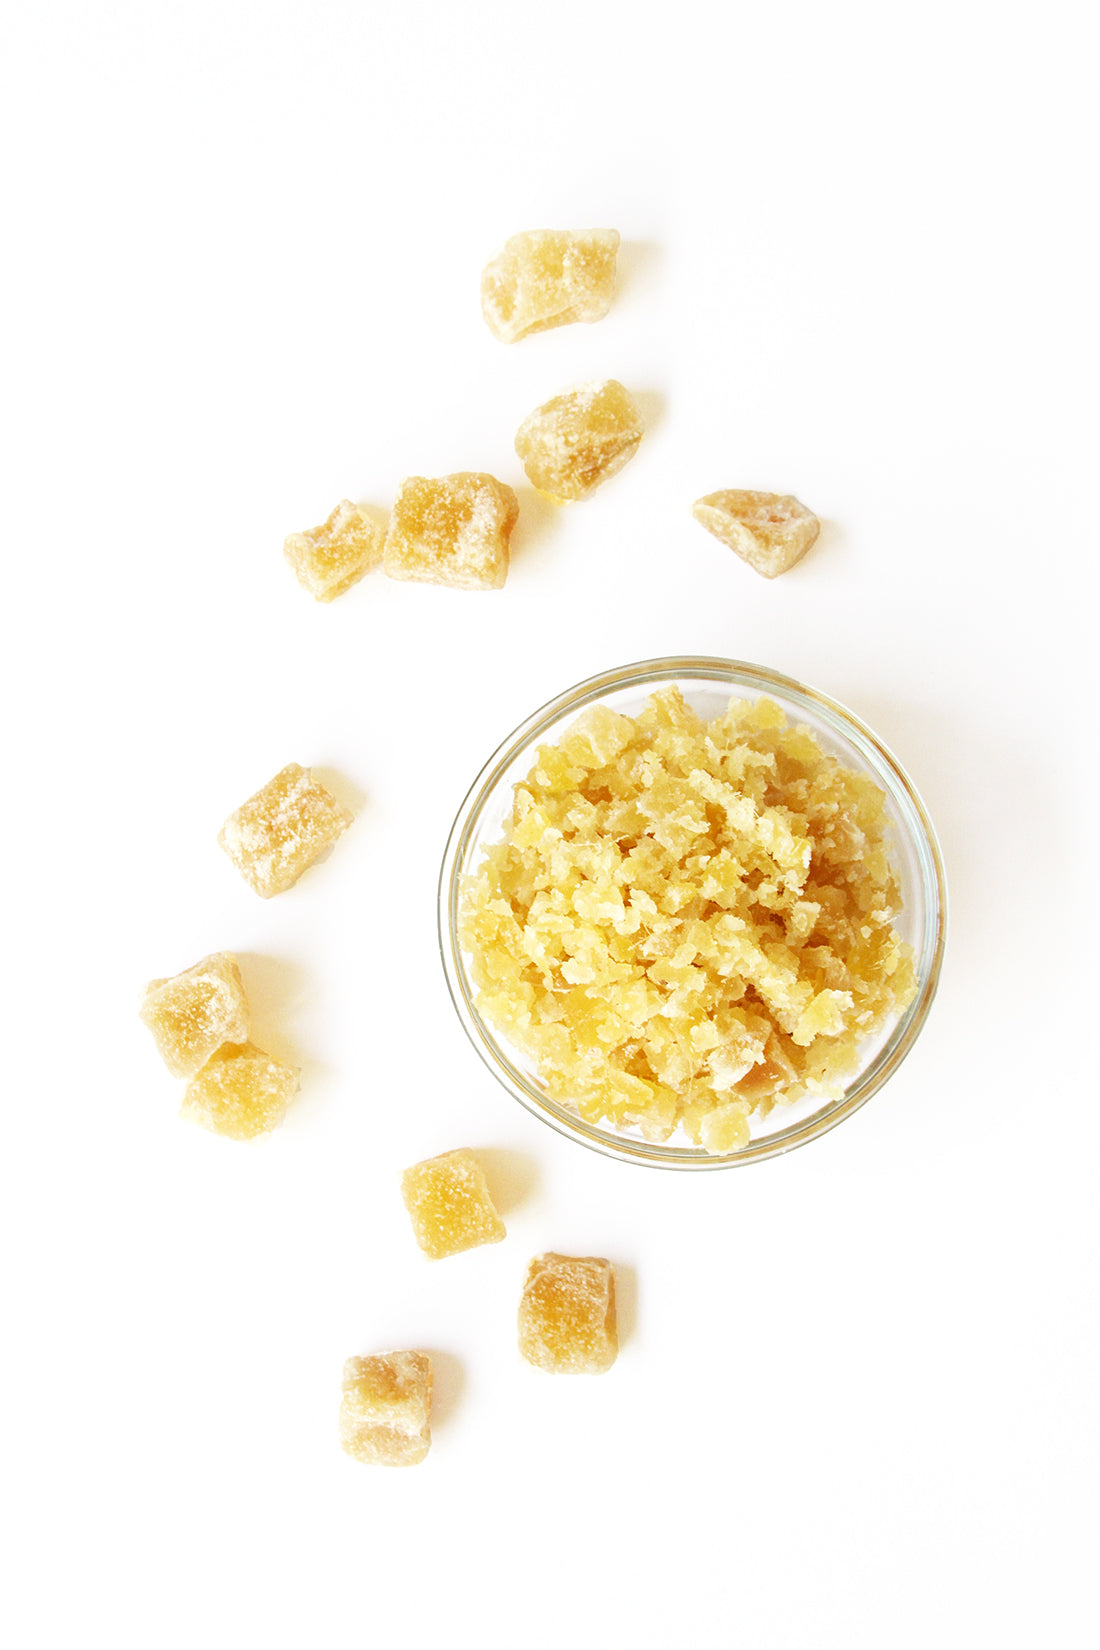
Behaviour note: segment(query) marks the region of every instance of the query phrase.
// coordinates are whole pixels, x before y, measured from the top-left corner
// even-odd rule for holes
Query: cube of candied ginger
[[[417,1164],[403,1171],[401,1190],[419,1248],[431,1259],[444,1258],[484,1244],[500,1242],[507,1232],[492,1202],[482,1167],[469,1149],[458,1149]]]
[[[248,1007],[236,958],[226,952],[210,955],[173,978],[152,980],[145,990],[140,1010],[141,1021],[152,1031],[156,1047],[170,1072],[177,1077],[191,1077],[223,1043],[244,1041],[248,1037],[249,1019]]]
[[[247,1140],[272,1130],[282,1121],[299,1084],[299,1070],[269,1055],[250,1043],[223,1044],[191,1079],[185,1090],[180,1115],[216,1133],[232,1139]]]
[[[302,586],[320,602],[329,602],[346,591],[369,571],[382,564],[384,533],[359,506],[348,500],[342,500],[321,526],[288,536],[284,542],[284,555]]]
[[[408,477],[401,484],[393,508],[384,547],[384,570],[390,578],[427,582],[463,589],[498,589],[504,585],[508,570],[509,540],[520,511],[514,490],[485,473],[460,472],[440,478]]]
[[[530,334],[574,322],[595,322],[607,314],[613,298],[616,257],[621,238],[616,230],[603,229],[578,232],[543,230],[524,232],[511,237],[483,271],[481,279],[482,313],[491,331],[501,342],[512,343]]]
[[[796,564],[817,539],[820,529],[819,519],[793,496],[741,490],[726,490],[713,493],[697,500],[692,509],[695,520],[732,549],[756,571],[766,578],[775,578]]]
[[[549,1373],[604,1373],[614,1363],[618,1349],[613,1268],[607,1260],[589,1257],[577,1258],[546,1252],[530,1261],[519,1309],[518,1330],[520,1352],[528,1362]]]
[[[553,397],[528,416],[517,432],[514,446],[529,479],[538,492],[556,504],[583,499],[625,466],[637,449],[644,431],[638,407],[620,382],[611,380],[584,385]]]
[[[289,764],[229,817],[219,833],[218,841],[246,881],[265,899],[288,889],[345,830],[353,817],[311,773],[297,764]]]
[[[387,1354],[350,1358],[344,1364],[339,1422],[339,1440],[346,1453],[364,1463],[390,1466],[409,1466],[423,1461],[430,1448],[430,1414],[432,1387],[432,1367],[427,1354],[398,1350]]]

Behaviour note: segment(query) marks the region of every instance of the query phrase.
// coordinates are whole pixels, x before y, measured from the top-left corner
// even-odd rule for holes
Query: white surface
[[[676,6],[648,16],[626,6],[14,3],[2,26],[9,411],[4,656],[8,767],[6,1251],[8,1640],[17,1646],[328,1646],[343,1643],[738,1645],[760,1650],[1092,1643],[1096,1452],[1095,1107],[1087,987],[1094,951],[1095,370],[1091,77],[1082,6]],[[540,701],[608,664],[674,651],[718,652],[776,666],[845,701],[899,753],[939,825],[954,905],[942,995],[907,1067],[856,1119],[786,1160],[705,1178],[651,1174],[588,1155],[543,1129],[490,1083],[452,1015],[435,949],[435,871],[453,811],[488,750]],[[503,594],[461,594],[371,579],[329,609],[312,604],[283,566],[280,541],[348,495],[386,506],[402,474],[484,467],[519,485],[511,434],[532,406],[571,381],[606,374],[642,393],[653,426],[635,461],[593,500],[559,512],[522,491],[513,571]],[[253,1151],[188,1128],[134,1007],[140,985],[220,947],[241,955],[261,1042],[302,1062],[303,1095],[283,1130]],[[539,225],[617,225],[625,239],[621,296],[608,319],[501,347],[479,318],[478,271],[509,232]],[[598,1382],[544,1378],[517,1360],[513,1315],[526,1258],[544,1246],[610,1255],[621,1267],[626,1339],[617,1367]],[[328,862],[274,902],[258,901],[215,845],[221,818],[289,759],[319,766],[359,816]],[[346,1461],[334,1441],[342,1359],[395,1344],[438,1352],[440,1400],[429,1462],[391,1475]],[[396,1189],[402,1165],[460,1144],[482,1148],[512,1199],[507,1243],[432,1267],[416,1254]],[[731,484],[796,491],[828,524],[803,566],[767,585],[691,522],[694,497]]]

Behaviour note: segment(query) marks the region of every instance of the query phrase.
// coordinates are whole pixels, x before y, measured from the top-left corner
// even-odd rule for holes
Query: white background
[[[1094,1643],[1096,1414],[1095,763],[1096,365],[1092,84],[1084,5],[834,5],[386,4],[8,2],[2,27],[7,463],[3,644],[6,774],[4,1238],[8,1641],[14,1646],[659,1645],[798,1650]],[[435,942],[435,873],[453,813],[487,753],[535,706],[605,666],[682,651],[767,663],[846,702],[894,748],[929,804],[948,863],[953,927],[939,1000],[907,1065],[858,1117],[788,1159],[705,1177],[648,1172],[591,1156],[537,1124],[488,1079],[450,1009]],[[329,608],[312,603],[284,567],[280,543],[348,495],[386,508],[402,475],[486,468],[518,488],[522,511],[507,589],[487,596],[370,579]],[[302,1095],[283,1129],[251,1150],[189,1128],[135,1009],[141,985],[223,947],[240,955],[261,1044],[303,1066]],[[509,233],[541,225],[621,229],[621,293],[609,318],[502,347],[479,317],[478,272]],[[616,375],[641,397],[651,428],[634,462],[591,501],[558,511],[531,495],[511,447],[521,417],[570,381]],[[621,1267],[624,1349],[605,1379],[553,1380],[518,1360],[513,1317],[526,1260],[541,1248],[608,1255]],[[274,902],[259,902],[215,845],[221,819],[288,760],[316,766],[358,817],[327,862]],[[347,1355],[409,1344],[435,1354],[439,1400],[429,1461],[404,1474],[357,1466],[335,1444],[340,1368]],[[432,1266],[416,1252],[396,1188],[403,1165],[458,1144],[482,1148],[510,1228],[506,1243]],[[766,584],[691,521],[691,500],[727,485],[797,492],[826,522],[819,544],[791,575]]]

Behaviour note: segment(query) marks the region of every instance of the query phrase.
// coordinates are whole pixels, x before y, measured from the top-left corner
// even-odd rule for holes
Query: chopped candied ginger
[[[574,322],[595,322],[606,316],[613,298],[616,258],[621,238],[616,230],[600,229],[580,232],[537,230],[514,235],[484,269],[481,279],[482,313],[491,331],[501,342],[512,343],[531,334]]]
[[[518,1314],[519,1352],[531,1365],[550,1373],[600,1374],[610,1369],[618,1353],[614,1272],[608,1260],[590,1257],[574,1258],[550,1252],[535,1257],[529,1265]]]
[[[322,526],[288,536],[284,542],[284,555],[302,586],[319,601],[328,602],[345,592],[368,572],[382,564],[384,537],[382,530],[360,507],[348,500],[342,500]]]
[[[373,1465],[404,1466],[419,1464],[429,1453],[432,1370],[429,1356],[418,1352],[398,1351],[386,1354],[350,1358],[344,1364],[338,1438],[345,1453],[359,1461]]]
[[[290,764],[227,818],[217,840],[247,882],[264,899],[290,888],[324,851],[334,843],[352,821],[352,816],[310,772],[297,764]]]
[[[793,496],[741,490],[723,490],[703,497],[694,503],[692,512],[696,520],[765,578],[775,578],[795,565],[815,542],[820,532],[819,519]]]
[[[910,1002],[915,991],[914,954],[893,927],[902,898],[890,855],[885,795],[867,775],[847,768],[770,699],[732,700],[724,713],[705,722],[673,687],[657,692],[635,718],[598,703],[581,712],[556,745],[537,748],[526,777],[517,783],[502,840],[487,847],[460,891],[459,927],[476,1001],[486,1021],[533,1065],[550,1096],[593,1123],[663,1142],[679,1132],[711,1154],[728,1155],[749,1143],[753,1123],[778,1103],[835,1094],[858,1067],[865,1048]]]
[[[460,589],[499,589],[504,585],[508,572],[510,536],[520,513],[514,490],[485,473],[461,472],[435,479],[413,476],[402,482],[393,507],[384,549],[384,570],[390,578],[434,583]]]
[[[299,1084],[299,1070],[247,1043],[222,1045],[189,1081],[184,1094],[180,1115],[219,1135],[238,1140],[247,1140],[271,1131],[281,1123]]]
[[[517,432],[514,447],[535,490],[551,501],[559,504],[583,499],[627,464],[641,441],[644,428],[638,408],[626,389],[615,379],[584,385],[553,397],[528,416]]]
[[[402,1194],[419,1248],[431,1259],[445,1258],[484,1244],[501,1242],[507,1231],[493,1204],[481,1165],[470,1150],[459,1149],[419,1163],[402,1172]]]
[[[238,1043],[247,1039],[249,1027],[248,1007],[236,958],[226,952],[211,955],[173,978],[152,980],[146,988],[139,1015],[151,1031],[158,1051],[173,1076],[188,1077],[195,1073],[223,1043]]]

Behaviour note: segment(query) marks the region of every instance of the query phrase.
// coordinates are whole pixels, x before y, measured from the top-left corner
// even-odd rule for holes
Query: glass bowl
[[[862,1106],[897,1069],[921,1031],[936,991],[945,944],[947,912],[945,876],[934,831],[920,797],[891,753],[854,715],[823,694],[764,667],[717,658],[687,657],[659,659],[623,666],[580,683],[535,712],[490,757],[461,805],[446,847],[439,884],[439,942],[449,990],[462,1025],[487,1067],[513,1097],[562,1136],[623,1161],[663,1168],[706,1170],[739,1166],[776,1156],[822,1135]],[[529,1058],[509,1046],[480,1016],[458,936],[458,903],[462,877],[479,863],[482,849],[503,837],[515,783],[527,775],[536,745],[558,742],[581,710],[598,703],[635,717],[658,686],[676,684],[690,705],[708,719],[723,713],[730,698],[770,697],[785,709],[791,721],[809,725],[824,748],[852,768],[870,774],[885,793],[903,905],[894,927],[915,950],[917,990],[908,1008],[867,1040],[859,1068],[838,1098],[806,1097],[791,1104],[777,1104],[765,1119],[752,1115],[750,1143],[727,1156],[715,1156],[685,1141],[647,1142],[638,1131],[590,1123],[549,1095]]]

